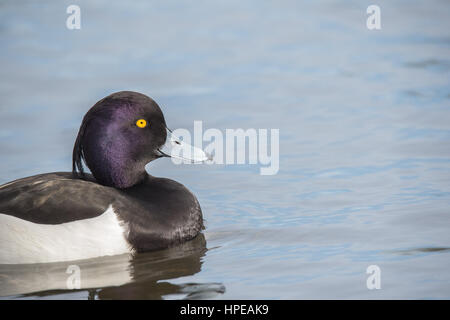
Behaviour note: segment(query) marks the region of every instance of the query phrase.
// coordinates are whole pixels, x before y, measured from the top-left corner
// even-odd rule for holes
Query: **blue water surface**
[[[275,176],[259,175],[259,165],[175,165],[167,159],[155,161],[146,167],[153,175],[171,178],[183,183],[198,196],[207,224],[202,237],[183,246],[133,257],[119,256],[78,262],[83,273],[81,290],[66,290],[67,263],[0,268],[0,294],[5,298],[102,299],[107,298],[168,299],[191,298],[238,299],[274,299],[333,298],[347,299],[450,298],[450,26],[448,1],[375,1],[381,8],[381,30],[366,29],[366,9],[374,1],[133,1],[76,1],[1,1],[0,6],[0,151],[0,183],[39,173],[71,170],[71,151],[83,114],[99,99],[115,91],[132,90],[148,94],[161,105],[169,127],[193,130],[194,120],[202,120],[204,129],[273,128],[280,131],[280,170]],[[66,7],[73,3],[81,7],[81,30],[66,29]],[[368,290],[366,268],[376,264],[381,269],[381,290]]]

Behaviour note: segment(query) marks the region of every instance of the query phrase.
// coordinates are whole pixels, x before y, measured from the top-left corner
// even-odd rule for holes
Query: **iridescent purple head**
[[[75,144],[73,152],[73,172],[75,176],[83,177],[84,173],[82,161],[87,165],[98,182],[104,185],[120,188],[127,188],[140,182],[146,176],[145,165],[149,162],[164,155],[158,150],[166,143],[167,133],[166,124],[162,111],[156,102],[147,96],[136,92],[122,91],[110,95],[97,102],[87,113],[83,119]]]

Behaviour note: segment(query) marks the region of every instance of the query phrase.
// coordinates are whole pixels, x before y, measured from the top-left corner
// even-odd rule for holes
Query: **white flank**
[[[116,255],[130,252],[130,247],[125,238],[128,227],[119,221],[111,205],[106,211],[98,217],[60,224],[52,225],[35,223],[0,213],[0,264],[21,264],[79,260],[111,255]]]

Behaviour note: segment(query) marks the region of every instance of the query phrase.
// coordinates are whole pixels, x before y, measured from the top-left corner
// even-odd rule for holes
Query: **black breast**
[[[120,218],[129,225],[130,231],[128,238],[130,242],[136,250],[141,251],[151,250],[165,247],[191,239],[194,237],[204,228],[201,209],[196,197],[185,187],[181,184],[175,181],[169,179],[147,176],[144,182],[130,188],[121,191],[122,197],[120,201],[116,201],[114,207]]]

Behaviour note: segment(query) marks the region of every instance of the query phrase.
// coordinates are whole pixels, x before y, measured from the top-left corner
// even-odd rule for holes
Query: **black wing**
[[[5,214],[36,223],[47,224],[59,224],[78,220],[92,218],[101,215],[115,199],[118,191],[115,189],[98,184],[91,175],[86,175],[86,180],[75,178],[68,172],[58,172],[38,175],[17,180],[0,186],[0,214]]]

